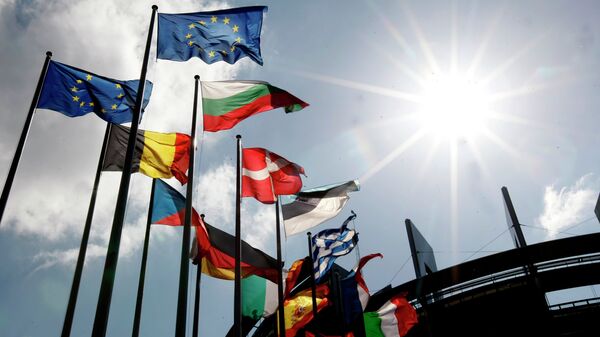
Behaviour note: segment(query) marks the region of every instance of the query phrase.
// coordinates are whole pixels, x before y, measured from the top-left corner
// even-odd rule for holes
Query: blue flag
[[[254,6],[214,11],[183,14],[158,14],[158,37],[157,58],[176,61],[186,61],[195,56],[201,58],[205,63],[210,64],[222,60],[232,65],[239,59],[247,56],[260,65],[263,64],[260,48],[260,40],[263,12],[267,10],[267,6]]]
[[[354,213],[347,218],[339,229],[327,229],[320,232],[312,237],[312,250],[314,277],[316,282],[319,282],[324,275],[330,270],[336,258],[350,253],[358,242],[358,237],[355,231],[347,228],[348,223],[357,217]]]
[[[82,116],[93,112],[105,121],[116,124],[132,122],[133,111],[135,104],[139,80],[121,81],[104,77],[51,60],[46,75],[37,108],[54,110],[70,117]],[[152,85],[151,81],[146,81],[142,110],[147,106],[152,90]]]

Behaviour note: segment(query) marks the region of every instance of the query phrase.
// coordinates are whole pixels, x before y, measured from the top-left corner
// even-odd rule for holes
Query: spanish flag
[[[174,177],[181,182],[182,185],[187,182],[187,177],[186,173],[189,165],[189,153],[191,137],[185,134],[177,133],[161,133],[143,130],[138,130],[133,158],[132,173],[139,172],[153,178],[169,178]],[[103,171],[122,171],[123,169],[130,129],[120,125],[112,124],[111,130],[104,160],[103,167]]]

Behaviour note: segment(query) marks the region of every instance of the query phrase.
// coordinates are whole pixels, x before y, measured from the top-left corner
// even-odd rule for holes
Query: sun
[[[444,75],[432,76],[425,82],[417,115],[427,133],[444,138],[456,138],[460,137],[471,138],[484,130],[489,116],[489,96],[481,85],[474,80],[458,74]]]

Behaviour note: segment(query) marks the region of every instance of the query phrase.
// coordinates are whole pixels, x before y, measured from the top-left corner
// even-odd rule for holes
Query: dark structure
[[[376,311],[393,295],[404,293],[417,311],[420,322],[408,332],[407,337],[444,337],[448,336],[475,337],[535,336],[572,337],[600,337],[600,297],[549,305],[545,294],[555,291],[600,284],[600,232],[533,244],[526,243],[507,189],[503,186],[502,191],[508,224],[515,245],[514,249],[472,260],[441,270],[436,269],[433,249],[411,221],[407,218],[406,225],[416,276],[415,280],[393,287],[389,286],[372,295],[365,311]],[[324,336],[343,336],[340,323],[338,302],[334,292],[331,297],[332,306],[307,327],[322,332]],[[272,319],[266,319],[256,331],[254,337],[274,336]],[[356,337],[365,335],[359,331]]]

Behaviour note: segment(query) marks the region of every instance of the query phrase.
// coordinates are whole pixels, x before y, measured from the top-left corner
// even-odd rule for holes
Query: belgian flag
[[[153,178],[169,178],[174,177],[181,182],[182,185],[187,182],[187,177],[186,173],[189,166],[189,153],[191,137],[185,134],[177,133],[162,133],[149,131],[140,129],[137,134],[131,173],[139,172]],[[125,157],[130,130],[128,127],[114,124],[112,125],[102,170],[105,171],[122,171],[124,165]]]

